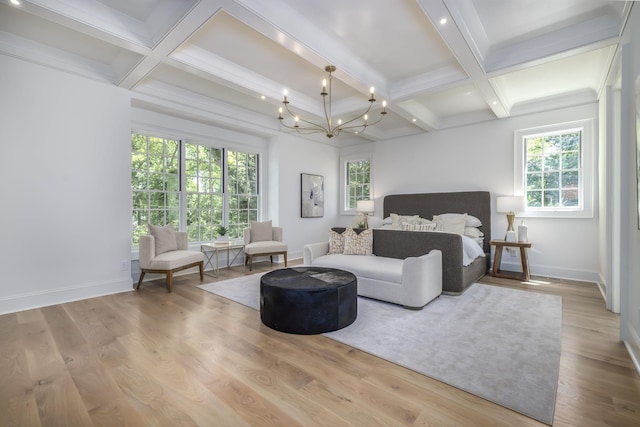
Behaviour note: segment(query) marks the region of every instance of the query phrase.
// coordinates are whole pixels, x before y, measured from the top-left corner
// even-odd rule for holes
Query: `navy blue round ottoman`
[[[316,267],[300,267],[274,270],[262,276],[260,284],[260,313],[262,322],[267,326],[278,331],[296,334],[318,334],[337,330],[346,327],[355,321],[357,314],[357,283],[355,275],[349,272],[337,269]]]

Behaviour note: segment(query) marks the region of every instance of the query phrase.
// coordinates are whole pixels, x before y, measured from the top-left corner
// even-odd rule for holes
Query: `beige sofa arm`
[[[329,250],[329,242],[320,242],[318,243],[314,243],[308,244],[303,247],[303,265],[307,266],[311,266],[315,258],[328,254]]]
[[[140,268],[148,268],[152,259],[155,258],[155,238],[151,235],[141,235],[139,239],[139,264]]]
[[[410,257],[405,259],[403,263],[402,274],[402,285],[405,290],[405,295],[409,297],[408,301],[404,303],[410,306],[412,301],[429,301],[442,292],[442,251],[434,249],[428,253],[419,257]]]

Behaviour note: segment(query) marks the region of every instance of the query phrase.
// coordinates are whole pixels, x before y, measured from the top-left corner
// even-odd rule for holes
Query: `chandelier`
[[[278,118],[284,127],[295,130],[301,134],[325,133],[328,138],[336,137],[342,132],[360,133],[364,132],[367,127],[379,123],[387,113],[386,110],[386,101],[383,101],[379,119],[370,123],[368,114],[376,100],[374,94],[374,89],[372,86],[370,90],[369,106],[365,111],[345,121],[339,119],[335,123],[332,114],[332,74],[337,68],[332,65],[325,66],[325,71],[329,73],[328,78],[322,81],[322,91],[321,93],[326,123],[319,124],[302,118],[290,110],[289,105],[290,103],[287,98],[288,93],[285,88],[283,101],[284,107],[279,107],[279,113]],[[293,123],[288,125],[283,116],[285,110],[291,117]]]

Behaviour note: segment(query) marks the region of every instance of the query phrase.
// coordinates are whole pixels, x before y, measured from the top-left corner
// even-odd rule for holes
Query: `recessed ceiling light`
[[[19,0],[10,0],[11,3],[16,6],[20,6],[20,4],[21,4]]]
[[[497,101],[493,101],[492,104],[493,105],[497,105]]]
[[[265,100],[266,98],[266,96],[265,95],[261,95],[260,99],[261,97],[261,100]]]
[[[447,22],[447,18],[441,18],[439,22],[441,26],[442,25],[445,25]]]
[[[415,123],[417,120],[416,118],[413,118],[412,121],[413,122]]]

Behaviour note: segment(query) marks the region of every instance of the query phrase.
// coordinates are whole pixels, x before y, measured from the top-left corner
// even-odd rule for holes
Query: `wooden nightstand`
[[[528,260],[526,249],[532,246],[532,242],[508,242],[504,240],[491,240],[490,245],[495,246],[495,252],[493,264],[493,270],[492,275],[496,277],[523,279],[526,281],[530,281],[530,276]],[[500,272],[499,268],[501,263],[502,254],[505,247],[516,247],[520,249],[520,256],[522,267],[522,276],[516,274]]]

